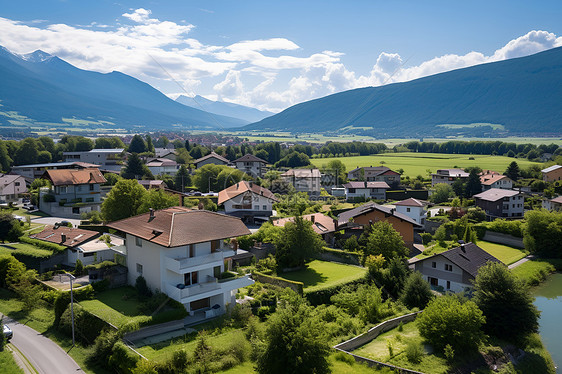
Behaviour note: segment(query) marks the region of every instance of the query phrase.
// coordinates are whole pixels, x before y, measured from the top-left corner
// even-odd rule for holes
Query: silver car
[[[10,327],[4,324],[3,327],[3,333],[6,339],[7,340],[9,341],[13,336],[13,332]]]

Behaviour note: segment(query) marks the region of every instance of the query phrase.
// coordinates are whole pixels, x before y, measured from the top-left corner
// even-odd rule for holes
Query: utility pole
[[[72,346],[76,345],[75,344],[75,330],[74,321],[73,302],[73,281],[75,278],[72,274],[68,273],[65,273],[69,276],[70,282],[71,302],[71,312],[72,332]]]

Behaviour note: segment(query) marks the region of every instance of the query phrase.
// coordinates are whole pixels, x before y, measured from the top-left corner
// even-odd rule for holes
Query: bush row
[[[302,295],[303,293],[304,284],[301,282],[292,281],[282,278],[264,274],[265,273],[257,272],[257,271],[253,273],[253,277],[258,281],[263,283],[267,283],[272,284],[284,288],[288,287]]]
[[[56,253],[64,251],[67,247],[59,245],[58,244],[31,238],[24,236],[23,236],[18,239],[22,242],[33,245],[39,248],[50,250],[51,250]]]
[[[331,248],[323,247],[322,252],[316,255],[320,259],[335,261],[355,265],[360,265],[361,261],[361,254],[354,252],[350,252]]]
[[[341,291],[342,287],[349,286],[354,287],[359,285],[368,283],[368,277],[366,276],[359,279],[345,283],[340,284],[336,284],[323,288],[311,291],[305,291],[304,295],[309,302],[314,306],[322,304],[326,304],[330,303],[330,298],[334,295]]]

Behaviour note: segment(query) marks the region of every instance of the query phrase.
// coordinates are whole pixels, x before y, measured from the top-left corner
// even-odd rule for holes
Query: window
[[[259,205],[255,205],[254,208],[254,210],[259,210]]]
[[[142,239],[138,237],[135,237],[135,243],[137,247],[142,247]]]
[[[431,266],[433,267],[431,268],[436,268],[436,262],[432,262]]]
[[[411,208],[408,207],[407,210],[407,212],[410,212]]]
[[[264,211],[267,210],[267,206],[265,205],[263,205],[263,209]]]
[[[90,184],[89,187],[89,189],[90,191],[94,191],[94,184]]]
[[[20,186],[20,182],[15,182],[15,186]]]
[[[136,267],[137,273],[142,275],[143,271],[143,265],[138,263],[137,262]]]
[[[63,194],[67,192],[67,187],[65,186],[61,186],[63,187],[59,187],[59,193]]]
[[[437,287],[438,285],[438,280],[437,278],[429,277],[428,276],[430,283],[430,285],[433,286]]]
[[[192,245],[189,245],[189,256],[190,258],[195,257],[195,249],[194,244],[190,244]]]
[[[452,265],[448,264],[445,264],[445,270],[448,271],[452,272],[453,268],[452,270]]]
[[[447,281],[446,284],[446,288],[449,289],[450,289],[450,281]]]
[[[215,266],[213,269],[213,274],[215,278],[220,278],[221,271],[221,267],[219,266]]]
[[[220,245],[220,240],[212,240],[211,243],[211,253],[213,253],[217,251],[219,249]]]
[[[95,252],[84,252],[83,255],[83,257],[91,257],[95,255]]]
[[[355,188],[349,188],[349,193],[355,193]]]
[[[80,214],[80,208],[78,207],[73,207],[72,209],[72,213],[75,214]]]

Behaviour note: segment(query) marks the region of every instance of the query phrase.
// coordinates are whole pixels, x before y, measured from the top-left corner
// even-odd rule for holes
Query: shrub
[[[95,282],[91,284],[95,292],[98,293],[102,292],[108,289],[110,285],[110,281],[107,279],[103,279],[103,280]]]
[[[56,253],[64,251],[67,248],[65,247],[57,244],[44,241],[27,237],[25,236],[21,236],[18,241],[25,243],[30,244],[42,249],[51,250]]]
[[[355,359],[350,355],[346,353],[340,351],[335,354],[334,357],[337,361],[339,361],[347,363],[349,365],[354,365],[355,361]]]
[[[112,348],[112,352],[108,359],[108,365],[117,372],[125,374],[127,373],[131,373],[135,367],[139,358],[122,342],[116,342]]]
[[[423,245],[426,245],[430,243],[432,239],[432,235],[429,233],[423,233],[419,235],[421,236]]]
[[[79,305],[75,304],[74,307],[74,317],[75,337],[77,341],[80,341],[86,345],[92,344],[106,325],[104,321],[86,311]],[[60,318],[59,330],[69,336],[71,336],[72,330],[72,324],[71,309],[69,305]]]
[[[74,273],[75,276],[82,276],[84,272],[84,268],[81,260],[79,259],[77,259],[76,262]]]
[[[186,370],[189,363],[189,359],[188,355],[186,351],[182,349],[175,351],[174,352],[171,359],[171,364],[172,368],[181,372],[182,372]]]
[[[138,278],[137,276],[135,283],[135,287],[137,291],[140,298],[147,298],[151,296],[152,294],[151,290],[149,289],[145,279],[143,276],[139,276]]]
[[[416,364],[421,362],[424,354],[424,351],[422,346],[419,342],[415,342],[411,341],[413,342],[409,342],[407,346],[406,345],[405,353],[408,360],[409,361]]]
[[[447,344],[444,348],[444,354],[448,362],[452,362],[454,360],[455,352],[451,345],[449,344]]]

